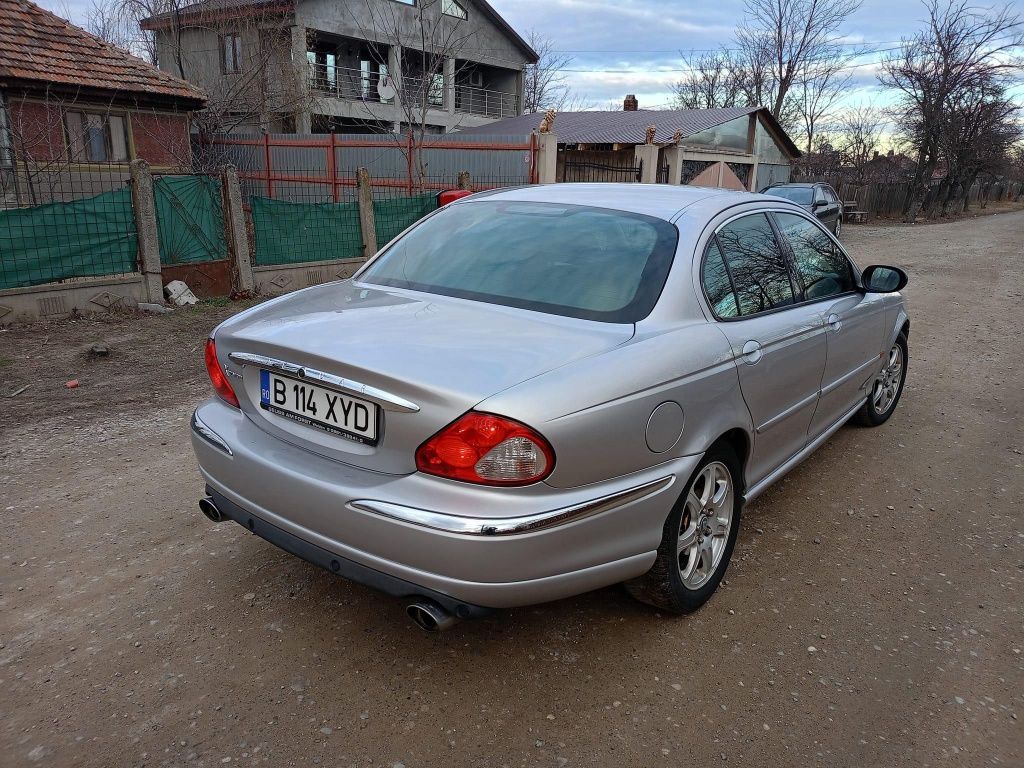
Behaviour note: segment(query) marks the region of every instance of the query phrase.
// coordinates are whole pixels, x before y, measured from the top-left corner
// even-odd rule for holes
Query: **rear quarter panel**
[[[539,430],[553,445],[556,457],[555,469],[546,482],[556,487],[571,488],[627,474],[684,456],[703,453],[717,437],[736,426],[750,431],[749,414],[739,392],[737,371],[724,336],[714,326],[695,320],[636,337],[626,345],[543,374],[485,400],[476,408],[519,419]],[[653,410],[669,400],[678,403],[684,413],[681,436],[668,449],[657,453],[648,446],[647,429]]]

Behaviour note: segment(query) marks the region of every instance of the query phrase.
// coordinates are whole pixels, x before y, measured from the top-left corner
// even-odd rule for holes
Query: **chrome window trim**
[[[237,363],[272,369],[342,392],[364,398],[378,404],[385,410],[412,413],[418,412],[420,408],[417,404],[386,391],[369,385],[312,368],[257,354],[233,352],[228,355],[229,359]]]
[[[388,502],[366,499],[359,499],[349,502],[349,507],[414,525],[450,533],[477,536],[504,536],[524,534],[564,525],[612,510],[629,503],[640,500],[670,487],[675,482],[675,476],[671,475],[586,502],[554,510],[508,518],[483,518],[462,516],[410,507]]]
[[[737,322],[760,317],[792,309],[863,293],[863,289],[860,283],[860,270],[837,238],[814,217],[801,208],[794,205],[794,207],[778,206],[763,207],[734,214],[723,221],[713,229],[705,245],[698,264],[697,279],[700,288],[699,295],[707,309],[708,314],[715,322]],[[720,230],[735,220],[757,213],[769,214],[780,213],[797,214],[815,225],[830,238],[850,264],[856,288],[839,294],[811,299],[777,307],[748,315],[738,315],[734,317],[718,317],[708,297],[703,277],[704,269],[710,244],[715,241]],[[792,278],[796,278],[795,269],[787,255],[787,266],[789,266]],[[768,219],[774,230],[777,226],[773,219]]]

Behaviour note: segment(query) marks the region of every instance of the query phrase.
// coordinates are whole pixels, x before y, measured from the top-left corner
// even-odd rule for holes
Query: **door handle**
[[[763,355],[761,346],[757,341],[751,340],[744,344],[742,351],[743,360],[748,364],[753,365],[757,364]]]
[[[838,332],[842,327],[842,322],[840,318],[837,314],[834,313],[829,315],[827,319],[827,323],[829,327],[832,331]]]

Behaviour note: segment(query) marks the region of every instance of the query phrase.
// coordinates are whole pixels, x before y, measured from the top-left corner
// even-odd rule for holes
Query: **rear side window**
[[[796,301],[785,256],[765,214],[753,214],[733,221],[718,230],[717,238],[732,284],[740,316],[745,316],[792,304]]]
[[[739,308],[735,293],[720,249],[716,241],[712,240],[707,250],[703,267],[702,278],[707,297],[716,316],[720,318],[731,318],[739,315]]]
[[[849,262],[836,244],[821,228],[801,216],[785,213],[776,213],[776,222],[792,249],[798,279],[802,285],[805,300],[820,299],[854,290],[855,286],[851,267]]]
[[[609,209],[566,204],[482,200],[449,206],[407,232],[359,276],[362,281],[587,319],[619,323],[634,323],[649,314],[660,296],[676,247],[678,232],[673,224],[655,217]]]

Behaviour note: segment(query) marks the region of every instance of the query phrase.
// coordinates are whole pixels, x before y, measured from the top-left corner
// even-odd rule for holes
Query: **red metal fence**
[[[477,190],[526,183],[537,183],[537,139],[533,134],[513,140],[480,141],[470,137],[460,138],[456,135],[434,136],[418,145],[412,135],[377,135],[361,137],[355,135],[324,134],[320,135],[265,135],[261,137],[218,137],[211,141],[222,155],[233,156],[242,181],[259,183],[260,192],[271,198],[278,198],[277,186],[283,184],[304,184],[327,188],[329,192],[324,201],[343,202],[344,189],[356,187],[354,167],[369,167],[372,187],[412,195],[420,192],[441,190],[455,186],[459,170],[469,172],[472,189]],[[447,169],[439,174],[420,173],[422,155],[435,153],[452,154],[440,163]],[[499,166],[509,166],[501,158],[510,152],[524,153],[525,171],[512,175],[502,171]],[[401,161],[392,155],[386,169],[373,168],[373,152],[401,155]],[[275,159],[275,150],[292,150],[288,159]]]

